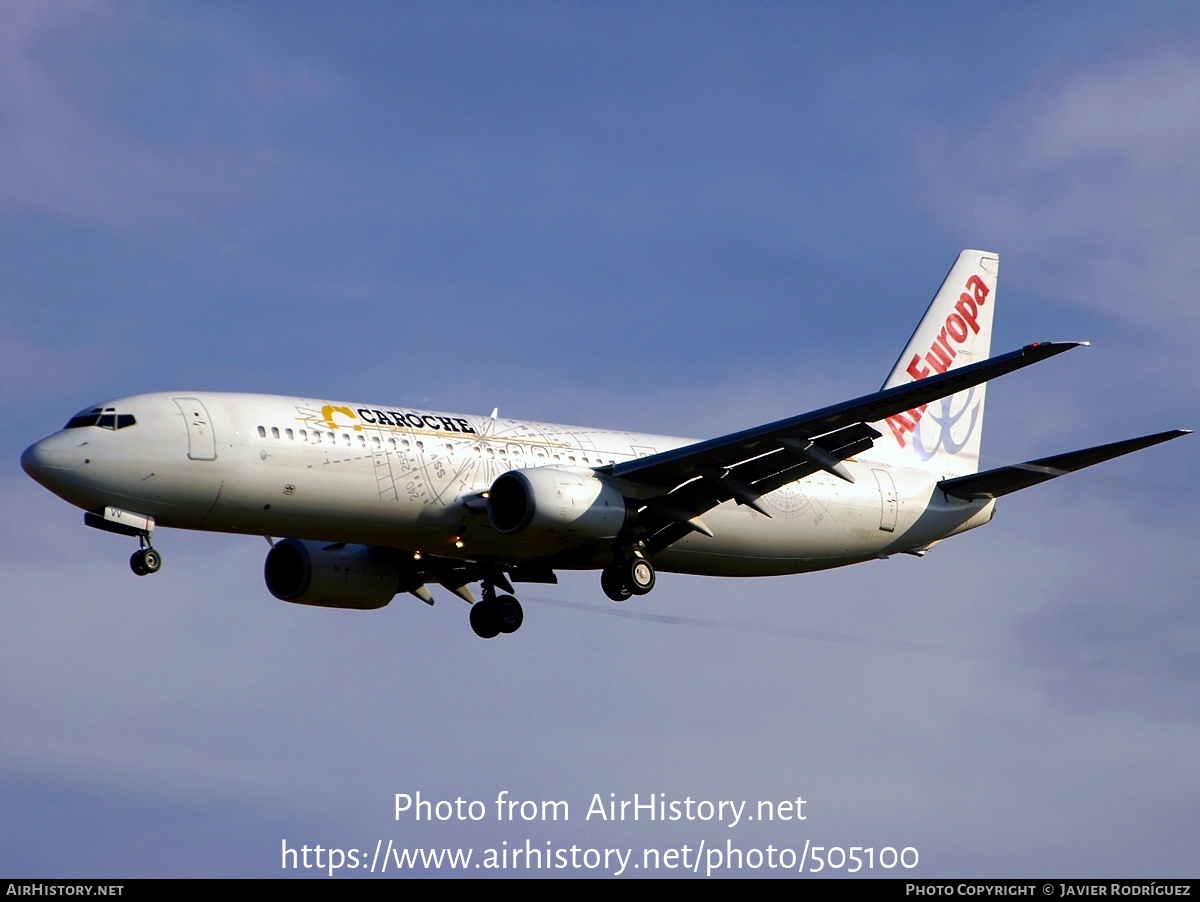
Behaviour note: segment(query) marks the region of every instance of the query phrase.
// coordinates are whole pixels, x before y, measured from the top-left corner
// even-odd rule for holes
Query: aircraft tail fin
[[[990,352],[994,303],[999,269],[999,255],[981,250],[963,250],[949,272],[882,387],[887,389],[988,359]],[[948,478],[978,471],[986,388],[985,383],[936,402],[895,415],[875,425],[883,435],[869,454],[871,458],[891,465],[933,470]]]

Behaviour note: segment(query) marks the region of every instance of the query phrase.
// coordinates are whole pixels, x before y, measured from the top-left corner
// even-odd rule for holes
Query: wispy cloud
[[[1101,312],[1123,324],[1171,341],[1200,339],[1200,312],[1191,289],[1200,277],[1200,258],[1194,250],[1200,242],[1200,167],[1196,166],[1196,148],[1200,146],[1200,55],[1157,53],[1106,62],[1087,69],[1037,77],[1013,101],[996,110],[979,109],[967,133],[936,130],[931,149],[925,146],[927,187],[942,220],[958,225],[969,219],[1030,261],[1038,288],[1064,302]]]
[[[260,57],[201,22],[182,39],[183,23],[170,17],[139,15],[135,9],[102,3],[4,5],[0,9],[0,170],[0,213],[28,213],[125,234],[136,232],[139,239],[174,238],[186,226],[190,239],[218,252],[236,250],[254,230],[247,217],[265,205],[276,212],[288,204],[289,189],[305,175],[301,156],[286,151],[271,136],[270,115],[278,109],[327,97],[331,87],[313,67]],[[191,66],[177,59],[170,85],[155,85],[152,72],[139,73],[135,60],[187,53]],[[169,113],[146,127],[146,113],[127,98],[132,86]],[[188,82],[181,76],[195,70],[201,76]]]

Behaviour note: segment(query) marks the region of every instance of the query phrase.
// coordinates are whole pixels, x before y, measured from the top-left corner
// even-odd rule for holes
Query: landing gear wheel
[[[625,581],[632,593],[636,595],[644,595],[650,592],[654,587],[656,578],[654,569],[648,560],[640,557],[633,557],[626,561],[623,567]]]
[[[620,565],[613,564],[603,569],[601,575],[601,586],[606,595],[615,602],[622,602],[632,597],[633,591],[627,583]]]
[[[155,573],[160,569],[162,561],[161,556],[157,551],[152,548],[147,547],[141,551],[143,565],[148,573]]]
[[[482,600],[473,604],[470,610],[470,624],[477,636],[486,639],[495,638],[501,631],[501,620],[498,600],[493,597]]]
[[[157,551],[148,547],[135,552],[130,559],[131,570],[137,575],[141,576],[157,572],[161,566],[161,557]]]
[[[521,626],[523,622],[523,608],[515,597],[508,595],[497,596],[493,603],[496,608],[498,628],[500,633],[509,634],[516,632]]]

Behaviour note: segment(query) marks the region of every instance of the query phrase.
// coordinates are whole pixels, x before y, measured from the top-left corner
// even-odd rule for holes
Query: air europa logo
[[[990,290],[979,275],[972,275],[967,281],[963,292],[924,356],[915,353],[905,369],[916,381],[949,369],[958,353],[956,346],[964,345],[972,335],[979,333],[979,310],[987,301]],[[926,412],[928,405],[923,406],[886,418],[887,423],[900,446],[906,447],[906,435],[915,435],[918,426]],[[948,399],[944,399],[942,419],[936,418],[944,432],[960,418],[966,406],[951,418]],[[926,453],[930,456],[942,445],[953,454],[966,443],[966,438],[956,443],[939,441]],[[973,410],[968,435],[974,431],[977,418]]]
[[[976,386],[970,389],[957,411],[953,410],[953,401],[956,396],[940,399],[937,410],[926,412],[922,422],[933,422],[939,429],[937,437],[930,446],[922,438],[923,429],[917,428],[912,434],[913,447],[918,457],[923,461],[928,461],[943,447],[948,454],[956,454],[966,445],[976,428],[980,408],[979,404],[973,404]],[[954,428],[970,410],[970,416],[966,431],[961,440],[956,440],[954,436]]]

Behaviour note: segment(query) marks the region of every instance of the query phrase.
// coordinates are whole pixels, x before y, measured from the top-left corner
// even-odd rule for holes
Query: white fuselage
[[[278,396],[219,393],[159,393],[106,402],[99,408],[135,418],[126,429],[94,425],[63,429],[27,449],[22,463],[42,484],[86,511],[110,506],[150,517],[161,526],[389,547],[430,555],[509,564],[548,558],[561,550],[552,538],[500,535],[478,505],[467,505],[507,470],[543,467],[590,470],[687,445],[691,440],[655,435]],[[763,496],[758,503],[771,517],[730,501],[703,516],[713,536],[693,533],[653,557],[656,568],[666,571],[735,576],[783,574],[828,568],[922,547],[990,520],[995,501],[955,499],[935,489],[940,474],[871,461],[869,453],[847,461],[853,484],[821,471]],[[601,541],[574,563],[554,566],[602,567],[612,556]]]

